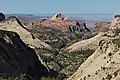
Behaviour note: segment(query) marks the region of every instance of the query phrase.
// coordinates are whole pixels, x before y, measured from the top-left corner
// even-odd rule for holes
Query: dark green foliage
[[[0,80],[26,80],[28,79],[22,76],[19,77],[0,77]]]
[[[67,53],[63,52],[64,53],[59,53],[57,56],[53,57],[42,56],[42,58],[48,65],[53,67],[54,70],[58,72],[62,72],[67,75],[67,77],[71,76],[78,68],[90,55],[95,51],[93,50],[88,49],[86,50],[82,50],[78,52],[71,53]]]
[[[1,30],[0,28],[0,37],[2,37],[6,35],[7,33],[11,34],[15,32],[5,30]]]
[[[116,15],[114,16],[115,18],[120,17],[120,15]]]
[[[0,30],[0,36],[1,34],[10,33],[10,30],[9,32],[5,30]]]
[[[63,79],[62,75],[59,75],[55,77],[45,77],[34,79],[35,80],[63,80],[62,77]],[[18,77],[0,77],[0,80],[28,80],[26,77],[22,76]]]
[[[60,75],[58,75],[55,77],[43,77],[39,80],[63,80],[63,76],[59,74]]]
[[[16,18],[16,16],[9,16],[8,19],[14,18],[15,20]]]
[[[118,46],[120,49],[120,37],[116,39],[111,40],[113,41],[112,42]]]
[[[119,26],[120,26],[119,22],[117,25],[116,23],[116,27],[115,34],[118,35],[119,35],[120,31]]]
[[[0,22],[4,20],[5,20],[5,15],[2,13],[0,13]]]

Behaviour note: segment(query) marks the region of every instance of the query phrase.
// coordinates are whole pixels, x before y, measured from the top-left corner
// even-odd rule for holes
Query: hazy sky
[[[57,12],[66,13],[119,13],[120,11],[120,0],[0,0],[0,12],[3,11],[1,12],[8,13],[59,13]]]

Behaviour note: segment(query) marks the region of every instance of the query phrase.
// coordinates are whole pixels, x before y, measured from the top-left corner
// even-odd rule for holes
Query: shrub
[[[5,20],[5,15],[2,13],[0,13],[0,22],[4,20]]]
[[[63,76],[59,74],[60,75],[58,75],[55,77],[43,77],[39,80],[63,80]]]
[[[26,80],[28,79],[22,76],[19,77],[0,77],[0,80]]]

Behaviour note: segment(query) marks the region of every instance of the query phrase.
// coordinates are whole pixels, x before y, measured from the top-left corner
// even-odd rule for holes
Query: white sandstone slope
[[[109,38],[103,35],[106,35],[106,33],[101,33],[103,32],[100,33],[97,35],[89,39],[83,40],[75,43],[69,46],[65,49],[65,51],[70,52],[74,52],[81,51],[82,48],[82,50],[89,49],[93,49],[93,50],[97,49],[99,44],[98,45],[99,41]]]
[[[113,37],[110,38],[109,36],[109,39],[102,40],[102,44],[100,41],[99,45],[100,44],[99,46],[93,54],[81,65],[78,69],[68,80],[120,80],[120,48],[118,48],[118,44],[114,43],[116,42],[113,43],[113,38],[114,40],[116,39],[120,39],[120,38],[115,37],[111,38]]]
[[[93,45],[96,42],[100,43],[96,45],[100,45],[98,47],[92,55],[83,63],[73,75],[69,78],[67,79],[70,80],[120,80],[120,27],[119,29],[120,25],[120,17],[115,17],[111,24],[110,29],[107,33],[106,31],[106,35],[103,35],[107,37],[108,38],[104,38],[101,36],[103,38],[99,39],[101,38],[96,38],[96,36],[86,41],[92,41]],[[82,48],[77,44],[75,44],[80,48]],[[79,44],[79,45],[83,42],[81,41],[82,42],[78,42]],[[70,51],[74,51],[76,49],[73,49]],[[100,34],[96,35],[99,37]],[[112,32],[111,34],[108,32]],[[74,48],[75,46],[75,45],[74,43]],[[78,50],[77,48],[76,51],[77,50]],[[73,48],[73,45],[72,46]]]
[[[20,36],[21,39],[28,45],[32,48],[35,48],[33,47],[38,48],[43,48],[48,49],[54,51],[55,51],[51,46],[47,44],[35,37],[28,31],[23,27],[20,25],[20,23],[23,24],[20,22],[19,24],[18,22],[16,19],[18,18],[13,18],[11,19],[4,21],[6,22],[1,22],[0,25],[0,29],[10,31],[17,32]]]

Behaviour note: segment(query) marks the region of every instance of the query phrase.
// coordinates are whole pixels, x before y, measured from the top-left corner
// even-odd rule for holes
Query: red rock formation
[[[76,23],[77,21],[76,20],[64,19],[65,20],[59,19],[55,20],[47,19],[24,19],[24,17],[19,17],[17,18],[21,19],[24,24],[25,25],[29,28],[33,28],[32,27],[37,25],[41,27],[45,27],[55,29],[61,30],[61,31],[65,32],[69,30],[69,27],[77,27]],[[78,20],[79,24],[80,22],[81,27],[78,26],[80,30],[81,29],[83,29],[83,23],[86,21],[82,20]],[[78,30],[78,29],[77,29],[77,30]]]
[[[40,23],[41,26],[43,27],[47,27],[55,29],[59,29],[63,31],[67,31],[69,27],[69,26],[73,26],[77,25],[70,20],[66,20],[62,21],[64,20],[54,21],[47,20],[45,21]]]
[[[110,26],[111,26],[111,22],[98,22],[100,23],[96,23],[94,28],[93,31],[98,32],[103,32],[109,30]]]

